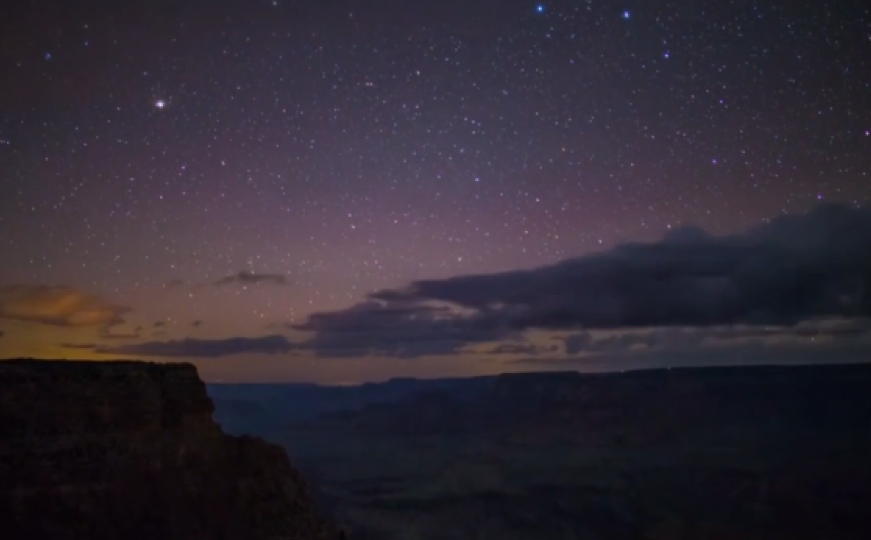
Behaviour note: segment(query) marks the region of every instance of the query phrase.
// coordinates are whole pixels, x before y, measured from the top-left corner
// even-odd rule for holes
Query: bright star
[[[539,14],[540,13],[544,12],[544,6],[541,4],[540,4],[536,6],[536,10]]]
[[[154,106],[159,109],[163,109],[166,105],[166,102],[163,100],[157,100],[154,102]]]
[[[631,15],[630,11],[626,10],[624,10],[622,15],[624,19],[629,19]]]

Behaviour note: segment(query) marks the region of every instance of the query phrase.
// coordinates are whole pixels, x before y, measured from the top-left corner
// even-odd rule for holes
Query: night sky
[[[400,376],[455,376],[525,369],[621,369],[634,366],[869,358],[871,302],[871,7],[861,0],[828,1],[657,0],[528,2],[519,0],[239,1],[14,1],[4,5],[0,41],[0,357],[133,358],[195,362],[206,380],[358,382]]]

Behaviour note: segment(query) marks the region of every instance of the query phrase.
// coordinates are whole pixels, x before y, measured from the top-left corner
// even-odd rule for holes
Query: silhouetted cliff
[[[194,366],[187,364],[164,364],[133,362],[82,362],[17,360],[0,362],[0,534],[5,539],[185,539],[337,540],[343,536],[319,516],[306,485],[281,448],[255,438],[226,436],[212,419],[213,406]]]

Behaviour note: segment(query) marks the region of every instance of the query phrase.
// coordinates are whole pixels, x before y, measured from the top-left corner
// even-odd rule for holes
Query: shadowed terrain
[[[252,437],[234,437],[224,434],[212,418],[213,406],[193,365],[134,362],[88,362],[15,360],[0,363],[0,537],[11,540],[64,539],[223,540],[339,540],[345,537],[316,510],[308,487],[280,447]]]
[[[319,490],[318,499],[359,539],[531,539],[670,540],[871,538],[871,518],[866,511],[871,495],[871,365],[832,365],[827,366],[696,368],[585,375],[574,372],[506,375],[461,380],[400,380],[349,388],[227,385],[209,387],[217,403],[216,419],[243,433],[246,426],[283,446]]]

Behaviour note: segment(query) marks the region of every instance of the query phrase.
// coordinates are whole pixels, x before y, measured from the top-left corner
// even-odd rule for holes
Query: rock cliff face
[[[16,360],[0,362],[0,534],[5,539],[187,539],[338,540],[344,536],[318,515],[306,485],[281,448],[255,438],[226,436],[212,419],[213,406],[194,366],[187,364],[162,364],[135,362],[81,362]]]

